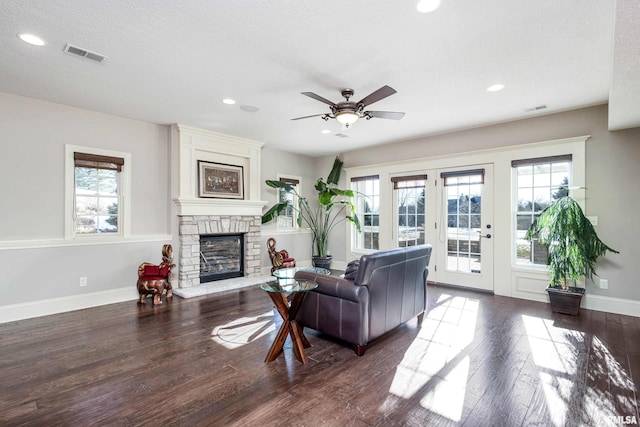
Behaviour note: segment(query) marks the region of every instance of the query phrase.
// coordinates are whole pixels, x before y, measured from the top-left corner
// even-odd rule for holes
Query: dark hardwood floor
[[[640,318],[583,310],[578,317],[552,314],[548,305],[464,290],[429,286],[429,310],[421,326],[414,320],[371,344],[363,357],[356,357],[351,348],[305,329],[312,347],[307,349],[309,364],[303,365],[294,358],[290,341],[275,362],[263,362],[280,321],[267,294],[256,288],[186,300],[177,297],[159,307],[128,302],[0,325],[0,425],[75,426],[101,425],[200,426],[400,426],[604,426],[640,422],[637,405],[640,380]]]

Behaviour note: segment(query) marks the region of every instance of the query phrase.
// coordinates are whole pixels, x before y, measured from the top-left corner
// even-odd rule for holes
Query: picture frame
[[[198,174],[199,188],[198,197],[203,198],[244,199],[243,178],[243,167],[238,165],[231,165],[198,160]]]

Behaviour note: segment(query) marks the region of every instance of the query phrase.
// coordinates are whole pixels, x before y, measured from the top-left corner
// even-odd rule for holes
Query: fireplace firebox
[[[240,234],[232,235],[200,235],[200,283],[219,280],[244,276],[244,236]]]

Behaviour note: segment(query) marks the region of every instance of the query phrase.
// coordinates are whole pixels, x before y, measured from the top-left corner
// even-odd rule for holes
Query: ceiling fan
[[[399,120],[404,116],[405,112],[377,111],[365,111],[366,107],[391,95],[397,92],[392,88],[386,85],[357,102],[349,101],[354,94],[353,89],[344,89],[340,92],[346,101],[335,103],[312,92],[302,92],[302,94],[309,97],[329,105],[331,112],[294,118],[291,120],[297,120],[314,117],[320,117],[326,121],[330,119],[335,119],[348,128],[352,124],[356,122],[359,118],[365,118],[368,120],[372,118],[379,118]]]

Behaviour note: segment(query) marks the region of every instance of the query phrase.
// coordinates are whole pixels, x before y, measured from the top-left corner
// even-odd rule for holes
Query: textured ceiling
[[[625,93],[632,87],[638,100],[638,80],[627,72],[638,64],[638,16],[630,22],[615,21],[615,2],[597,0],[444,0],[440,9],[430,14],[416,13],[415,1],[355,0],[300,1],[296,0],[193,0],[178,2],[174,0],[2,0],[0,11],[0,91],[161,124],[179,123],[261,141],[270,147],[316,156],[543,114],[605,103],[612,99],[610,122],[619,127],[640,126],[640,106]],[[341,100],[340,89],[353,88],[357,100],[386,84],[399,92],[373,105],[370,109],[407,112],[401,121],[378,119],[358,122],[346,131],[334,120],[325,122],[319,118],[291,121],[295,117],[328,112],[327,105],[299,94],[308,90],[336,102]],[[109,57],[101,64],[63,53],[66,42]],[[47,41],[44,47],[29,46],[15,37],[18,32],[33,32]],[[501,92],[489,93],[484,89],[497,82],[507,86]],[[619,12],[624,2],[637,9],[637,0],[617,0]],[[239,103],[229,106],[220,101],[229,96]],[[546,104],[546,109],[532,113],[524,110]],[[257,112],[244,112],[242,105],[260,108]],[[614,56],[614,21],[621,25],[615,29],[616,50]],[[635,52],[632,61],[624,48]]]

